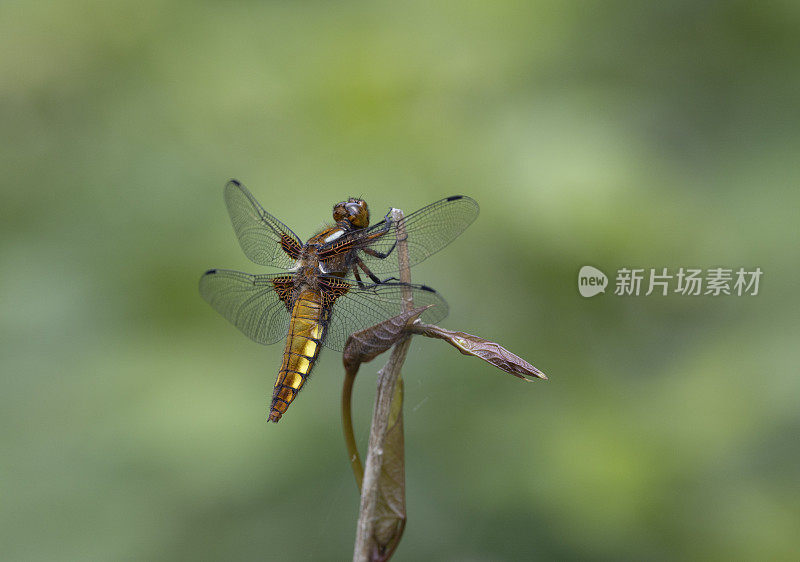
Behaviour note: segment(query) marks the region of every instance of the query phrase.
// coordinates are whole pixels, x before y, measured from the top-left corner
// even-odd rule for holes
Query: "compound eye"
[[[347,203],[348,212],[351,212],[350,223],[356,228],[366,228],[369,224],[369,213],[367,205],[363,200],[355,200],[355,201]]]
[[[346,208],[347,203],[341,202],[334,206],[333,213],[333,218],[335,222],[339,222],[346,219],[349,215],[353,214]]]

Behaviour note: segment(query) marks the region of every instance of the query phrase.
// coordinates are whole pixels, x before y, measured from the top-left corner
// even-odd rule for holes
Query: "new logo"
[[[601,271],[594,267],[586,265],[581,268],[578,274],[578,289],[581,295],[587,298],[592,297],[600,293],[604,293],[608,283],[608,277]]]

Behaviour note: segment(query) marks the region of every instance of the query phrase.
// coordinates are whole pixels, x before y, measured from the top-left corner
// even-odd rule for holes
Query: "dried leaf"
[[[418,324],[411,327],[412,332],[444,340],[454,346],[463,354],[478,357],[502,370],[528,382],[535,378],[547,380],[547,376],[525,360],[496,343],[468,333],[447,330],[438,326],[426,324],[422,325]]]
[[[343,354],[343,360],[345,368],[348,372],[356,371],[361,363],[368,362],[387,350],[398,341],[407,335],[407,327],[419,318],[422,313],[432,305],[420,307],[409,310],[359,332],[353,333],[347,340]]]
[[[374,535],[377,548],[372,556],[372,560],[388,560],[394,551],[402,536],[406,522],[403,414],[403,381],[401,377],[396,384],[392,400],[384,447],[383,463],[378,483],[378,496],[375,516]]]

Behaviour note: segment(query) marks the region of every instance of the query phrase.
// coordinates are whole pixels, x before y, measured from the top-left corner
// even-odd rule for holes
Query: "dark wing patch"
[[[299,259],[301,254],[302,246],[298,241],[285,233],[281,233],[281,246],[284,251],[287,255],[294,260]]]
[[[290,275],[282,275],[273,278],[271,281],[279,299],[284,303],[288,311],[291,312],[291,308],[293,300],[294,286],[294,277]]]
[[[342,279],[334,277],[321,277],[319,280],[319,285],[321,290],[322,300],[322,305],[326,308],[330,308],[338,298],[347,293],[351,288],[351,283]]]

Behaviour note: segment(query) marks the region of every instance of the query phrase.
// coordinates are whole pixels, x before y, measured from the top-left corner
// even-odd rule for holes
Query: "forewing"
[[[224,188],[224,198],[239,243],[246,256],[257,264],[287,269],[293,267],[303,243],[288,227],[264,210],[250,192],[236,180],[230,180]]]
[[[415,307],[434,305],[422,314],[421,319],[427,323],[437,323],[447,316],[448,310],[446,301],[432,288],[422,285],[407,285],[400,283],[383,283],[360,288],[353,282],[348,291],[335,300],[324,345],[341,352],[348,337],[353,332],[362,330],[403,312],[402,302],[403,292],[406,288],[411,291]]]
[[[413,266],[442,249],[466,229],[478,216],[479,208],[476,201],[466,196],[453,196],[438,201],[404,217],[402,224],[405,229],[408,245],[409,265]],[[387,218],[369,228],[349,234],[347,239],[343,237],[333,243],[344,250],[352,248],[372,272],[378,274],[396,272],[399,268],[395,247],[399,224]],[[373,255],[363,250],[370,250],[379,256]]]
[[[271,344],[283,339],[287,334],[290,315],[285,301],[280,299],[291,299],[285,290],[293,277],[285,274],[265,275],[252,275],[232,270],[214,269],[206,272],[200,279],[199,287],[201,296],[217,311],[251,339],[262,344]]]

